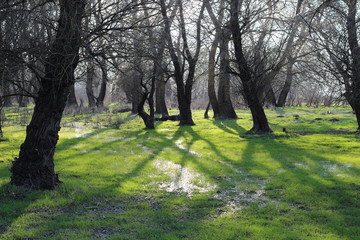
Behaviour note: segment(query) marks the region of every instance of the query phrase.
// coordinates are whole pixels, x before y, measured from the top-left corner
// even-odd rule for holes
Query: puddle
[[[205,180],[205,177],[200,174],[193,171],[189,167],[184,167],[179,164],[174,163],[170,161],[157,159],[153,162],[155,167],[160,170],[171,178],[171,180],[167,182],[163,182],[159,184],[161,189],[163,189],[168,192],[172,192],[182,194],[187,194],[188,196],[192,196],[194,192],[206,192],[214,190],[217,186],[210,183]]]
[[[225,200],[226,204],[227,211],[223,212],[224,213],[235,212],[241,210],[245,206],[247,206],[252,203],[257,203],[261,206],[266,206],[270,202],[274,202],[266,196],[265,186],[266,188],[266,183],[259,180],[256,180],[260,182],[257,185],[258,189],[249,191],[247,190],[241,190],[241,187],[236,187],[232,189],[218,192],[213,197],[217,199]]]
[[[178,148],[189,152],[189,153],[197,156],[199,157],[203,156],[201,154],[195,151],[190,149],[190,148],[183,145],[182,146],[183,140],[177,140],[175,143],[175,144]]]
[[[143,145],[139,144],[137,146],[142,149],[144,153],[151,155],[154,155],[154,153],[150,150],[151,149]]]
[[[336,176],[338,176],[342,175],[341,171],[347,170],[353,166],[349,164],[343,164],[335,163],[328,161],[323,161],[322,164],[323,174],[321,175],[326,176],[327,176],[332,174]]]
[[[297,162],[293,164],[295,165],[295,166],[308,169],[310,168],[310,165],[304,162]]]

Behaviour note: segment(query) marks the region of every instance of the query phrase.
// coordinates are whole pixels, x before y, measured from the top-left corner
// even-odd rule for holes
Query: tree
[[[63,112],[69,95],[70,89],[74,82],[74,71],[77,66],[79,59],[79,50],[81,43],[81,24],[84,12],[86,0],[59,0],[60,12],[55,40],[52,44],[50,52],[45,65],[45,74],[41,79],[41,88],[35,101],[35,107],[31,121],[26,130],[26,138],[20,149],[19,157],[15,159],[11,168],[11,183],[17,186],[22,186],[34,189],[53,189],[61,182],[54,170],[54,155],[55,149],[59,136],[60,124]]]
[[[239,70],[239,76],[242,83],[244,97],[250,109],[252,115],[253,121],[253,126],[250,132],[255,133],[267,133],[272,132],[270,127],[262,105],[261,99],[259,98],[258,79],[254,76],[244,52],[243,46],[243,33],[242,29],[246,28],[249,20],[246,16],[244,19],[243,25],[244,26],[240,27],[239,20],[240,1],[236,0],[231,0],[230,11],[230,23],[235,53],[236,63]]]
[[[343,87],[343,94],[355,113],[358,125],[360,131],[360,54],[359,31],[358,33],[360,19],[358,13],[359,0],[336,0],[334,1],[324,1],[317,10],[315,16],[318,19],[316,23],[312,22],[312,34],[314,42],[318,44],[319,59],[321,60],[326,68],[330,70]],[[332,62],[332,64],[327,63]]]
[[[223,25],[224,14],[225,10],[224,8],[225,4],[224,0],[220,2],[218,18],[215,15],[212,9],[210,2],[206,0],[206,8],[212,22],[215,27],[215,34],[214,39],[210,48],[209,57],[208,84],[208,92],[209,98],[212,108],[214,112],[214,118],[219,119],[236,119],[237,117],[231,101],[230,92],[230,66],[229,45],[231,34],[228,24]],[[220,61],[219,78],[218,90],[216,95],[215,81],[216,53],[217,48],[219,48]]]
[[[305,38],[307,33],[304,28],[304,23],[302,26],[302,30],[297,41],[294,42],[294,39],[296,31],[301,22],[304,17],[300,15],[301,11],[302,3],[303,5],[304,0],[298,0],[296,5],[295,16],[292,21],[291,27],[293,32],[293,37],[288,43],[292,45],[288,50],[286,58],[287,58],[286,69],[285,81],[282,87],[277,101],[274,106],[281,107],[285,107],[286,100],[291,88],[294,74],[293,72],[294,66],[296,62],[297,57],[302,47],[305,42]]]
[[[168,10],[164,0],[160,0],[160,5],[164,23],[165,38],[174,69],[174,77],[177,88],[177,94],[180,116],[180,126],[185,125],[195,125],[195,124],[192,118],[191,106],[192,96],[192,87],[194,82],[197,60],[198,62],[201,45],[201,22],[203,15],[205,4],[202,4],[199,15],[196,21],[196,30],[195,45],[196,45],[194,53],[191,52],[188,40],[188,37],[184,15],[182,0],[177,0],[176,2],[179,8],[179,29],[183,47],[183,52],[185,60],[188,64],[187,75],[185,80],[185,69],[181,63],[181,59],[175,48],[170,25],[170,20],[167,12]]]

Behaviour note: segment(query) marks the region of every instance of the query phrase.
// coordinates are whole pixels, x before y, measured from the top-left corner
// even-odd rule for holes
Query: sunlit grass
[[[202,119],[202,111],[194,111],[196,126],[179,127],[176,122],[158,122],[155,130],[146,130],[138,117],[109,113],[65,116],[55,157],[56,171],[63,182],[55,191],[30,191],[8,185],[10,162],[17,155],[19,147],[25,136],[25,127],[11,125],[10,117],[4,128],[5,137],[8,141],[0,142],[0,239],[22,239],[26,238],[47,239],[356,239],[360,234],[360,180],[360,137],[356,133],[356,121],[349,108],[286,108],[266,111],[275,134],[263,136],[249,136],[244,133],[251,128],[251,116],[248,111],[238,111],[239,120],[224,120]],[[116,120],[122,123],[118,128],[110,124]],[[11,119],[17,119],[14,110]],[[340,121],[328,121],[335,118]],[[287,133],[281,131],[286,127]]]

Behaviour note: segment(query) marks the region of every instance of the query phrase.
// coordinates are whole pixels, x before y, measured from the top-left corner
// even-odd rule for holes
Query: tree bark
[[[106,61],[104,58],[101,63],[102,78],[101,81],[99,94],[97,98],[97,102],[96,103],[97,107],[102,107],[104,106],[104,102],[106,94],[107,85],[108,79],[108,75],[107,70]]]
[[[45,74],[41,81],[41,88],[35,102],[34,112],[30,123],[27,127],[25,140],[20,149],[19,157],[15,159],[11,168],[11,183],[15,185],[33,189],[54,189],[60,182],[59,178],[54,169],[54,154],[56,145],[59,137],[58,134],[63,111],[65,107],[71,87],[74,83],[74,72],[79,60],[79,49],[81,42],[81,22],[84,12],[86,0],[60,0],[60,14],[57,33],[55,40],[52,45],[50,55],[46,62],[45,70]]]
[[[162,72],[158,76],[156,83],[156,94],[155,92],[156,98],[156,109],[155,113],[160,114],[163,116],[168,116],[168,110],[166,104],[165,95],[166,97],[166,81],[164,81]]]
[[[3,125],[3,115],[1,114],[3,114],[2,110],[3,112],[3,101],[0,95],[0,138],[3,138],[2,123]]]
[[[290,91],[292,83],[293,77],[293,67],[295,63],[294,59],[293,58],[289,58],[289,62],[287,64],[286,73],[286,77],[285,82],[280,93],[277,104],[275,105],[278,107],[285,107],[286,101],[288,94]]]
[[[346,21],[347,34],[347,38],[349,45],[350,51],[350,55],[352,60],[351,67],[351,84],[348,88],[347,96],[348,100],[354,111],[357,119],[358,124],[358,128],[360,131],[360,48],[358,40],[357,23],[356,19],[357,11],[357,0],[349,0],[347,4],[348,4],[348,15]]]
[[[1,80],[3,84],[2,85],[2,91],[4,96],[9,95],[11,94],[9,78],[9,74],[7,70],[4,70],[3,75],[3,79]],[[10,97],[4,97],[3,102],[4,107],[11,107],[12,105],[12,98]]]
[[[224,10],[225,2],[226,1],[222,0],[219,5],[218,18],[214,13],[211,5],[209,0],[204,0],[206,9],[215,28],[215,34],[214,39],[210,48],[209,54],[208,85],[208,90],[209,102],[213,110],[214,116],[215,119],[219,118],[220,114],[220,107],[216,93],[215,83],[216,69],[216,53],[218,48],[219,42],[222,36],[222,28],[223,28],[222,24],[224,17]],[[205,118],[208,118],[208,111],[205,112]],[[208,106],[207,111],[209,107],[210,107]]]
[[[265,106],[268,107],[277,106],[275,93],[271,85],[270,86],[269,84],[268,89],[265,95]]]
[[[218,100],[219,108],[220,112],[218,118],[221,119],[237,119],[237,116],[233,107],[230,94],[230,69],[229,44],[231,33],[226,27],[222,29],[222,36],[220,42],[220,70],[219,79],[218,96]]]
[[[71,87],[70,85],[70,91],[67,102],[67,106],[70,107],[78,107],[78,105],[75,92],[75,86],[73,83]]]
[[[94,66],[92,62],[89,62],[89,65],[87,66],[86,81],[86,93],[88,100],[88,105],[91,109],[92,108],[96,106],[96,101],[93,90],[93,83],[95,76],[95,70]]]
[[[218,118],[220,114],[218,99],[217,99],[215,87],[215,79],[216,59],[216,53],[217,47],[219,40],[218,41],[219,36],[217,33],[213,42],[209,52],[209,59],[208,80],[208,92],[209,100],[213,110],[214,116],[212,117],[217,118]]]
[[[243,82],[243,89],[245,98],[247,102],[252,115],[253,125],[251,129],[248,133],[260,134],[273,132],[272,131],[268,123],[268,121],[262,104],[257,94],[257,90],[253,83],[250,81],[245,81],[247,82]]]
[[[154,126],[155,120],[155,114],[154,101],[155,85],[156,79],[156,75],[158,71],[158,67],[156,61],[154,61],[153,72],[151,82],[150,91],[148,91],[148,89],[142,80],[141,83],[145,91],[142,95],[142,98],[139,104],[138,109],[138,113],[141,118],[142,118],[147,129],[155,129],[155,124]],[[144,107],[146,100],[148,101],[150,113],[148,114],[144,109]]]
[[[133,80],[135,82],[131,83],[133,84],[130,95],[132,107],[132,113],[134,114],[138,114],[139,105],[140,105],[142,98],[142,89],[141,84],[139,80],[139,73],[134,72],[132,81]]]
[[[209,118],[209,116],[208,112],[211,106],[210,100],[209,102],[204,113],[204,118],[207,119]]]
[[[360,130],[360,104],[354,104],[354,105],[353,109],[357,120],[358,128],[356,129]]]

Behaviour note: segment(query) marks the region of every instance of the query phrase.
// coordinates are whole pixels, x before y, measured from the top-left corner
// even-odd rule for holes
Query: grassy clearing
[[[241,119],[220,121],[202,119],[202,112],[194,111],[194,118],[197,126],[181,127],[172,122],[157,123],[156,130],[144,130],[140,119],[121,114],[102,114],[66,115],[56,153],[56,170],[64,184],[53,192],[41,191],[30,192],[9,185],[9,160],[16,156],[25,133],[24,127],[5,126],[4,131],[7,142],[0,142],[0,239],[22,239],[26,238],[45,239],[356,239],[360,234],[360,137],[355,132],[355,120],[349,108],[322,109],[308,108],[288,108],[267,111],[274,133],[266,136],[247,136],[243,134],[251,128],[251,115],[245,111],[237,112]],[[113,122],[122,123],[118,129],[111,127]],[[282,133],[284,127],[289,133]],[[20,117],[13,113],[12,118]],[[328,121],[336,118],[340,121]]]

